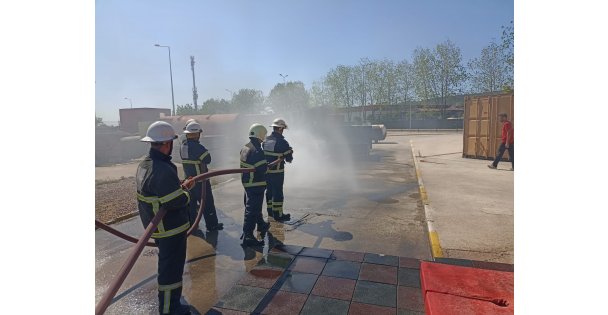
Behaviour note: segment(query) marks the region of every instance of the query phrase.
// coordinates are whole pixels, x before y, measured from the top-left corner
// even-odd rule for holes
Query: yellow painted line
[[[430,231],[429,234],[429,239],[431,243],[432,254],[434,258],[443,257],[443,254],[441,246],[440,247],[439,237],[436,231]]]
[[[417,158],[414,153],[415,151],[412,139],[410,141],[412,154],[414,161],[415,171],[419,185],[419,188],[421,200],[424,206],[425,214],[425,218],[427,225],[429,236],[429,240],[431,248],[433,259],[443,257],[443,252],[440,243],[438,234],[435,230],[432,223],[434,221],[431,217],[431,209],[429,200],[427,192],[423,183],[421,172]]]

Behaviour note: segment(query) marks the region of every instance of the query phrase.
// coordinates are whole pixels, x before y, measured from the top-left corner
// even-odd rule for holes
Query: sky
[[[171,59],[176,106],[192,102],[192,75],[189,56],[195,56],[195,71],[199,105],[209,98],[231,98],[230,90],[235,92],[242,88],[261,89],[266,97],[274,85],[284,81],[280,74],[287,75],[286,80],[302,81],[307,89],[336,65],[356,65],[363,56],[373,59],[411,60],[412,51],[418,47],[433,47],[449,38],[460,47],[465,62],[478,56],[481,50],[493,40],[500,41],[501,26],[507,26],[513,19],[513,1],[490,0],[442,1],[344,1],[340,0],[274,1],[219,1],[95,0],[95,113],[107,122],[118,122],[118,108],[130,108],[130,98],[134,107],[150,107],[171,108],[171,87],[169,69],[168,49],[153,46],[157,44],[171,47]]]

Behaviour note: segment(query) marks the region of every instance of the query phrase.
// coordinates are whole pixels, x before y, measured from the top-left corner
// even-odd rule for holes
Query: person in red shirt
[[[496,157],[492,164],[487,166],[492,169],[496,169],[500,160],[501,160],[506,149],[509,153],[509,159],[512,165],[511,170],[514,170],[514,148],[513,127],[511,122],[507,118],[507,113],[500,113],[498,116],[499,120],[502,124],[502,140]]]

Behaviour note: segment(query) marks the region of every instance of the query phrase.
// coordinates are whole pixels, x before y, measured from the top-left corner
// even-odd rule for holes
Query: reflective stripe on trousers
[[[170,313],[171,291],[175,289],[180,288],[182,285],[182,281],[176,283],[168,285],[159,285],[158,291],[163,291],[164,295],[163,308],[162,313],[164,314],[168,314]]]

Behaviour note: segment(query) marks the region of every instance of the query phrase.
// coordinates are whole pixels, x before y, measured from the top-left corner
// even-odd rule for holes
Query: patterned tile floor
[[[424,304],[420,287],[419,260],[410,258],[375,254],[282,245],[273,249],[246,275],[205,314],[424,314]],[[506,271],[513,271],[513,265],[454,259],[439,259],[435,262]]]

